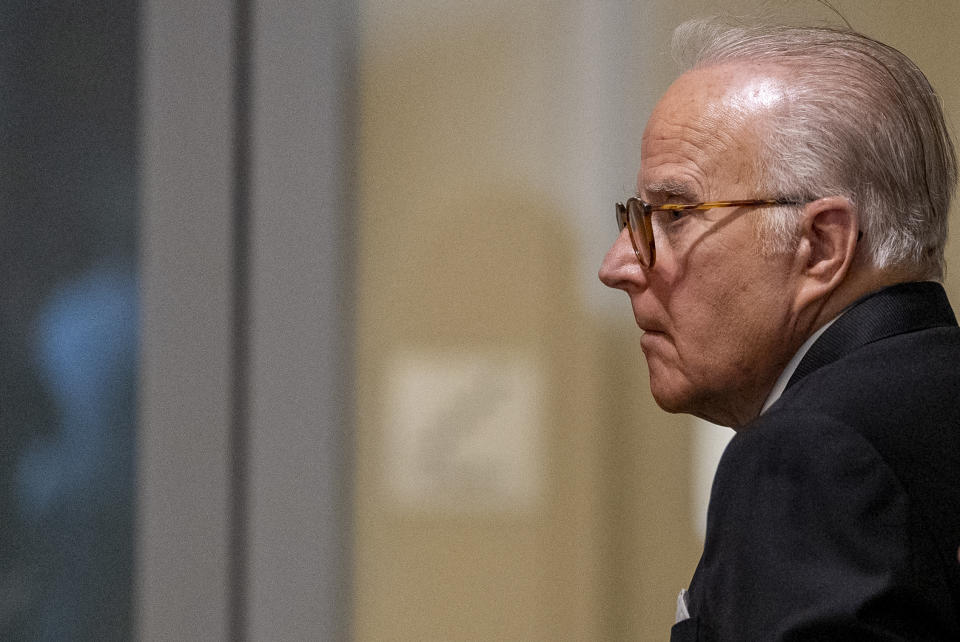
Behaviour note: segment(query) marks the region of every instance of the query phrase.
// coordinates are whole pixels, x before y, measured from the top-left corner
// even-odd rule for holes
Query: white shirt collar
[[[841,314],[829,321],[813,333],[801,346],[791,359],[777,380],[761,409],[760,414],[762,414],[779,399],[786,387],[790,379],[794,373],[805,355],[816,341],[843,313],[842,311]]]

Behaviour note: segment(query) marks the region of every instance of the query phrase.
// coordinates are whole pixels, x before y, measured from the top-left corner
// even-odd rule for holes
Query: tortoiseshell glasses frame
[[[629,225],[629,236],[638,260],[644,267],[652,268],[655,263],[656,253],[652,222],[652,213],[657,212],[705,211],[710,209],[726,207],[792,205],[803,205],[806,201],[786,199],[759,199],[716,201],[687,204],[677,204],[669,203],[655,206],[636,197],[631,197],[625,203],[616,203],[616,217],[620,232]]]

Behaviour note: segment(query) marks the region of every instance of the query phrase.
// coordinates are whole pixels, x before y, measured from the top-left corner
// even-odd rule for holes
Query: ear
[[[841,285],[847,276],[855,257],[859,232],[857,211],[846,197],[826,197],[809,203],[804,207],[800,230],[800,239],[795,264],[801,280],[797,295],[796,304],[798,311],[819,300],[823,300]]]

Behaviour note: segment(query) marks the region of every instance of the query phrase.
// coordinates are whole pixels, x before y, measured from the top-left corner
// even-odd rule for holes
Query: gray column
[[[147,0],[143,7],[142,230],[143,331],[139,445],[138,632],[142,639],[336,640],[348,637],[350,491],[350,347],[351,270],[350,197],[356,19],[352,3],[228,1],[183,4]],[[247,30],[249,51],[237,37],[239,24]]]
[[[351,3],[294,1],[255,3],[254,20],[252,128],[250,380],[249,633],[250,640],[334,640],[347,638],[349,554],[347,531],[350,520],[348,483],[351,434],[349,430],[351,381],[349,339],[352,249],[349,239],[355,24]]]
[[[231,417],[232,217],[232,2],[225,0],[186,4],[146,1],[142,6],[141,233],[142,330],[138,467],[137,617],[139,637],[145,640],[225,640],[227,619],[229,468],[228,452]]]

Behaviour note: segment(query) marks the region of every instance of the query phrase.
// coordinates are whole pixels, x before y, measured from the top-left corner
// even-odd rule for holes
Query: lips
[[[639,328],[645,333],[651,333],[662,334],[666,332],[663,326],[649,319],[635,315],[636,323]]]
[[[636,320],[638,327],[642,330],[643,334],[640,340],[641,349],[646,353],[660,343],[664,341],[669,341],[669,336],[666,332],[664,326],[648,318],[637,316]]]
[[[658,331],[649,330],[645,330],[642,335],[639,342],[640,347],[645,356],[649,359],[653,354],[662,354],[666,351],[673,350],[670,347],[670,338],[666,333]]]
[[[643,330],[642,338],[668,338],[668,334],[662,331],[652,330],[646,329],[648,330]]]

